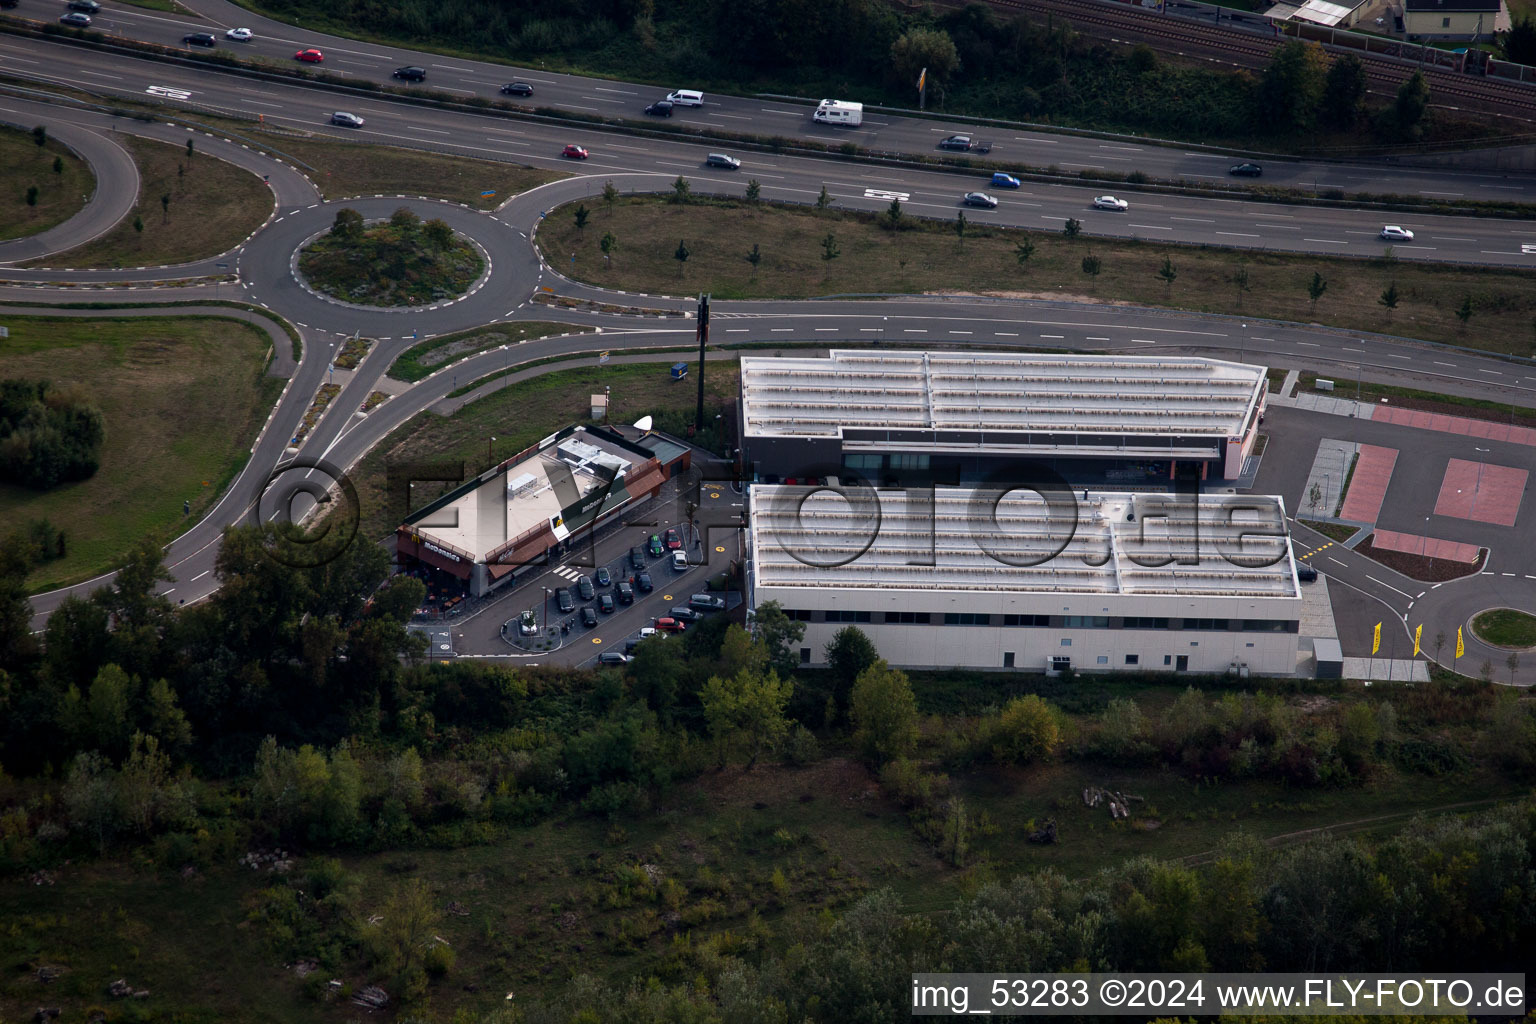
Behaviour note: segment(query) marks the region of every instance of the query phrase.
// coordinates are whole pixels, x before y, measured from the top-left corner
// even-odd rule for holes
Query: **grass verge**
[[[1337,503],[1332,514],[1336,517],[1340,515],[1347,496],[1352,477],[1358,463],[1359,455],[1358,450],[1352,457],[1337,499]]]
[[[250,124],[229,122],[230,129],[253,137],[314,167],[310,177],[327,200],[382,193],[416,196],[462,203],[480,209],[493,209],[512,196],[570,175],[512,164],[382,146],[292,138],[254,130]],[[481,194],[488,191],[495,193],[487,198]]]
[[[67,557],[40,565],[27,579],[33,592],[85,580],[113,567],[127,546],[145,535],[167,540],[185,526],[182,500],[190,500],[194,517],[209,508],[246,460],[251,445],[284,383],[264,376],[270,337],[244,322],[211,317],[100,319],[10,317],[5,375],[66,382],[82,391],[103,413],[107,424],[99,471],[89,479],[41,492],[0,484],[0,512],[8,531],[45,517],[67,534]]]
[[[409,349],[400,355],[386,373],[394,379],[413,383],[423,379],[443,366],[469,355],[501,346],[553,335],[588,333],[593,329],[576,325],[541,321],[502,323],[493,329],[481,328],[431,339]]]
[[[103,236],[67,252],[33,261],[27,265],[66,268],[133,267],[183,263],[214,256],[233,248],[264,222],[273,210],[272,192],[257,176],[223,160],[196,151],[189,160],[184,148],[125,135],[120,136],[135,158],[141,178],[138,203],[128,217]]]
[[[594,365],[545,373],[507,387],[469,404],[447,419],[429,411],[418,414],[376,445],[351,474],[360,501],[360,531],[365,538],[380,539],[390,535],[409,510],[392,506],[386,486],[386,467],[399,462],[463,461],[464,473],[436,487],[424,482],[413,488],[411,509],[418,508],[488,466],[487,437],[496,437],[491,453],[493,461],[508,458],[563,425],[589,422],[590,396],[611,387],[610,422],[630,423],[647,414],[659,416],[669,409],[693,409],[696,395],[692,384],[679,385],[668,378],[664,363]],[[732,401],[739,381],[736,364],[720,359],[711,366],[706,385],[706,404],[717,405]]]
[[[1522,408],[1506,403],[1379,384],[1360,382],[1358,395],[1361,402],[1379,402],[1384,398],[1392,404],[1402,408],[1526,426],[1536,427],[1536,410]],[[1314,390],[1318,374],[1306,372],[1299,376],[1297,393]]]
[[[639,196],[621,198],[610,208],[598,202],[584,230],[577,230],[570,205],[552,210],[536,236],[545,256],[565,274],[599,286],[646,293],[687,294],[705,290],[722,299],[802,298],[845,293],[976,293],[1075,301],[1155,305],[1202,312],[1247,314],[1368,331],[1381,330],[1501,353],[1527,355],[1532,351],[1536,277],[1522,271],[1276,254],[1087,237],[1069,241],[1059,232],[1028,232],[977,224],[986,214],[969,214],[965,237],[957,237],[955,221],[924,221],[904,214],[900,232],[886,229],[884,215],[713,199],[680,204]],[[1306,290],[1314,272],[1321,272],[1329,287],[1314,309]],[[1377,298],[1395,281],[1399,305],[1385,320]],[[1475,312],[1467,328],[1453,314],[1471,294]],[[610,232],[618,244],[605,265],[600,240]],[[1101,271],[1094,277],[1082,272],[1083,259],[1097,256]],[[1157,276],[1170,257],[1176,277],[1170,286]],[[1017,246],[1027,238],[1036,248],[1023,264]],[[675,259],[680,239],[691,252],[686,263]],[[832,235],[837,255],[827,260],[826,236]],[[760,260],[755,266],[747,257],[756,245]]]
[[[1342,543],[1348,540],[1358,532],[1359,527],[1337,523],[1303,519],[1298,519],[1299,522],[1337,542]]]
[[[1495,609],[1480,613],[1474,617],[1471,624],[1472,632],[1485,642],[1495,646],[1520,649],[1536,646],[1536,615],[1513,609]]]
[[[88,165],[58,141],[48,139],[43,147],[37,146],[31,133],[0,125],[0,241],[34,235],[61,223],[79,212],[94,189],[94,178]],[[28,189],[37,187],[36,205],[29,206],[26,201]]]

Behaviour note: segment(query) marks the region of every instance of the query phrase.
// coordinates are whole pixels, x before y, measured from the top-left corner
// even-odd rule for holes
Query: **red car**
[[[570,144],[565,146],[562,152],[563,157],[579,159],[586,159],[588,156],[588,151],[583,147],[574,144]]]
[[[662,632],[680,633],[686,630],[686,623],[671,617],[663,617],[655,620],[655,629]]]
[[[320,50],[312,48],[308,48],[298,51],[295,55],[295,59],[303,62],[316,63],[324,62],[323,54]]]
[[[664,541],[665,545],[668,550],[678,550],[683,546],[677,530],[673,529],[666,529],[664,536]]]

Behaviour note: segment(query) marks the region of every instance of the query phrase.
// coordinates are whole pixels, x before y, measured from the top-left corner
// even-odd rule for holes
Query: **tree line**
[[[75,391],[55,387],[51,382],[39,380],[0,379],[0,480],[43,491],[63,483],[89,478],[99,467],[99,450],[105,438],[105,421],[101,412]]]

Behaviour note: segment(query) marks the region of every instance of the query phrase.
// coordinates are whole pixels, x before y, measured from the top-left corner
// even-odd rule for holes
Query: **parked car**
[[[595,573],[595,581],[597,586],[602,587],[607,587],[611,585],[613,581],[610,571],[607,567],[599,567]]]
[[[1093,200],[1092,205],[1095,209],[1123,212],[1127,210],[1129,205],[1127,201],[1119,199],[1111,195],[1098,196]]]
[[[644,547],[640,545],[633,546],[629,553],[629,562],[632,569],[643,569],[647,563]]]
[[[226,40],[245,42],[253,40],[253,32],[248,28],[238,27],[226,31],[225,36]]]
[[[214,47],[218,44],[214,34],[203,32],[186,34],[183,38],[183,44],[207,47]]]
[[[678,531],[674,528],[668,528],[664,533],[663,538],[665,546],[668,550],[676,551],[682,547],[682,541]]]
[[[686,624],[674,618],[668,617],[657,618],[655,623],[655,627],[659,632],[676,633],[684,632],[686,628]]]
[[[655,102],[649,105],[644,109],[644,113],[651,116],[667,117],[671,117],[674,105],[670,100],[663,99]]]
[[[580,610],[580,616],[582,623],[585,628],[592,628],[596,626],[598,622],[597,614],[591,605],[583,605]]]
[[[589,155],[588,151],[583,147],[573,144],[567,144],[562,151],[562,157],[586,160]]]
[[[649,537],[647,544],[647,548],[649,555],[653,558],[658,558],[663,556],[664,552],[664,548],[659,536],[654,534]]]
[[[417,82],[424,81],[427,76],[426,69],[418,66],[405,66],[395,69],[392,73],[392,77],[407,81]]]
[[[324,58],[322,51],[314,48],[306,48],[296,52],[295,59],[302,62],[315,63],[323,62]]]
[[[83,13],[71,11],[66,13],[59,18],[60,22],[67,26],[81,28],[89,27],[92,21],[91,17]]]
[[[705,166],[725,169],[736,170],[740,168],[741,161],[728,155],[720,153],[711,153],[706,156]]]
[[[507,95],[530,96],[534,95],[534,90],[531,84],[519,81],[515,81],[501,86],[500,93]]]
[[[938,149],[953,150],[965,151],[971,149],[972,141],[969,135],[958,134],[946,137],[938,142]]]
[[[1411,230],[1395,225],[1385,225],[1381,231],[1380,236],[1383,240],[1400,241],[1412,241],[1414,238],[1414,234]]]
[[[1297,562],[1297,573],[1299,581],[1304,583],[1316,581],[1318,574],[1317,570],[1308,563]]]
[[[523,612],[519,619],[519,633],[523,636],[530,636],[538,634],[539,630],[539,625],[536,613],[531,610]]]
[[[704,617],[701,612],[682,606],[674,606],[669,609],[668,614],[672,617],[687,622],[691,622],[700,620]]]
[[[589,601],[593,599],[595,592],[593,583],[591,579],[585,575],[582,575],[577,578],[576,585],[577,593],[582,601]]]
[[[341,126],[359,128],[363,126],[365,122],[363,118],[357,115],[351,113],[338,111],[332,114],[330,120],[331,124]]]
[[[724,598],[708,594],[693,594],[689,600],[689,607],[703,611],[714,611],[726,609],[726,602]]]
[[[626,663],[630,660],[627,654],[616,651],[605,651],[599,657],[599,664],[604,665],[622,665]]]
[[[604,614],[610,614],[616,611],[616,604],[612,594],[604,593],[599,596],[597,600],[597,605],[598,611]]]
[[[992,176],[990,184],[996,188],[1005,188],[1016,189],[1021,187],[1021,183],[1020,179],[1010,174],[1002,172],[995,172]]]
[[[575,604],[569,589],[564,587],[556,588],[555,594],[558,610],[562,613],[569,613],[574,610]]]
[[[631,604],[634,600],[634,589],[631,584],[626,581],[622,581],[617,584],[615,589],[619,601],[624,604]]]
[[[1229,168],[1229,174],[1236,176],[1242,176],[1261,177],[1263,172],[1262,166],[1251,162],[1245,162],[1233,166]]]
[[[685,572],[691,567],[686,552],[679,550],[672,552],[672,567],[675,572]]]
[[[654,589],[652,581],[648,572],[641,571],[636,575],[635,586],[638,591],[648,593]]]
[[[962,199],[965,205],[990,209],[996,208],[999,200],[983,192],[967,192]]]
[[[82,12],[93,15],[99,12],[101,5],[97,0],[70,0],[66,5],[69,10]]]

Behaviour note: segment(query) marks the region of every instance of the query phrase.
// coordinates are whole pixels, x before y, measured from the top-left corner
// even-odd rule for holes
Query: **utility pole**
[[[701,432],[704,425],[704,396],[706,347],[708,339],[709,295],[701,294],[698,301],[697,324],[697,332],[699,343],[699,358],[696,415],[694,427],[696,433]]]

